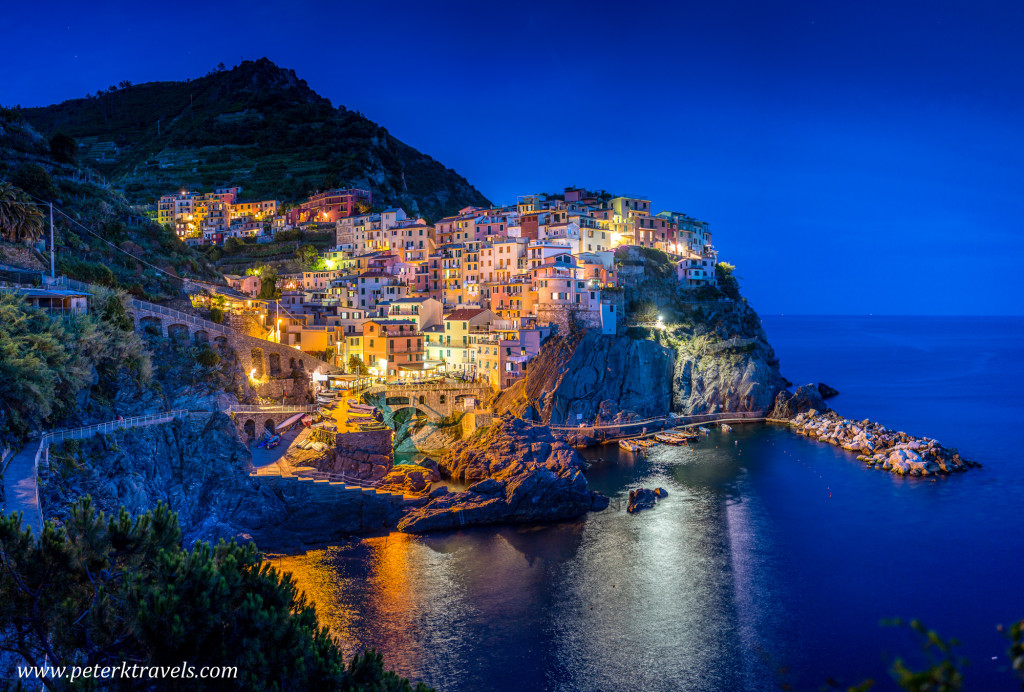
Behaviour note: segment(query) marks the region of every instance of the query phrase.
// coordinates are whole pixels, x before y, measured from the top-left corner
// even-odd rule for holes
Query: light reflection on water
[[[590,471],[593,485],[620,501],[616,506],[582,520],[538,527],[475,529],[424,537],[396,534],[274,561],[292,573],[317,606],[321,618],[342,640],[348,654],[373,646],[386,652],[388,663],[405,676],[449,689],[532,688],[593,690],[618,689],[628,683],[639,688],[712,690],[771,687],[770,677],[757,682],[763,651],[756,632],[740,627],[734,575],[738,564],[746,569],[744,590],[757,588],[748,559],[731,548],[730,531],[755,532],[748,516],[735,510],[737,470],[731,449],[718,450],[712,440],[692,449],[658,448],[647,459],[633,459],[610,445],[592,453],[606,458]],[[625,513],[625,497],[640,478],[645,486],[663,486],[670,493],[655,509],[634,516]]]
[[[1023,319],[897,318],[792,318],[764,320],[785,372],[795,381],[824,380],[841,390],[836,409],[957,445],[986,468],[943,479],[906,479],[867,468],[850,454],[770,426],[739,426],[728,436],[715,432],[692,449],[656,447],[647,458],[634,458],[612,445],[585,451],[595,462],[587,474],[591,487],[619,501],[618,507],[553,526],[464,530],[430,537],[392,535],[278,560],[314,598],[323,621],[342,637],[348,653],[377,646],[399,673],[443,689],[686,690],[773,689],[783,668],[795,689],[820,689],[830,676],[850,685],[874,677],[880,689],[892,689],[885,668],[895,655],[913,657],[918,642],[878,622],[893,616],[920,618],[943,635],[961,639],[969,690],[1016,689],[1006,669],[1006,642],[994,626],[1024,616],[1024,593],[1021,589],[1024,480],[1020,465],[1024,327]],[[634,517],[623,512],[629,488],[660,486],[670,493],[657,507]]]

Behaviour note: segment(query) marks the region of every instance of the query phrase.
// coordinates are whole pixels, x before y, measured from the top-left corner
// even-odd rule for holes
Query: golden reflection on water
[[[361,650],[362,634],[369,628],[386,627],[389,648],[397,652],[416,646],[411,627],[417,611],[417,596],[412,589],[412,575],[417,572],[412,556],[415,537],[406,534],[394,533],[387,536],[365,538],[354,546],[334,546],[297,555],[276,557],[269,560],[278,569],[292,573],[294,581],[316,608],[318,620],[339,638],[347,655]]]

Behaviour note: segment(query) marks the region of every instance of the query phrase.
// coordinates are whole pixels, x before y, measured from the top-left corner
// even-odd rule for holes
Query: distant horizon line
[[[913,317],[960,318],[1024,318],[1024,314],[947,314],[925,313],[799,313],[795,312],[791,313],[758,312],[759,316],[786,317],[784,316],[801,317]]]

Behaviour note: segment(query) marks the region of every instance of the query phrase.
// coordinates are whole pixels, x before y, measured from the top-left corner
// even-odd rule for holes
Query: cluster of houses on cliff
[[[372,196],[369,191],[360,189],[335,189],[316,194],[292,209],[283,210],[278,200],[240,201],[241,187],[220,188],[208,193],[183,191],[160,197],[156,205],[155,219],[158,223],[171,227],[180,239],[192,246],[223,244],[228,238],[254,239],[258,242],[271,242],[278,231],[316,224],[332,224],[344,217],[348,217],[371,208]]]
[[[615,248],[630,245],[663,250],[673,259],[679,281],[690,288],[715,284],[716,254],[708,224],[677,212],[651,213],[651,199],[569,189],[562,196],[529,195],[508,206],[487,208],[469,207],[431,224],[420,218],[410,218],[402,208],[364,211],[373,202],[369,191],[347,189],[319,193],[286,215],[276,215],[276,208],[264,203],[272,228],[296,225],[334,223],[337,245],[325,255],[322,269],[277,277],[281,299],[260,304],[260,276],[227,276],[232,288],[247,297],[246,307],[257,305],[271,338],[332,359],[344,367],[357,363],[376,376],[415,379],[446,373],[488,382],[495,388],[506,388],[520,378],[550,331],[578,326],[615,334],[622,307],[620,276],[624,269],[615,264]],[[236,189],[213,192],[238,197]]]

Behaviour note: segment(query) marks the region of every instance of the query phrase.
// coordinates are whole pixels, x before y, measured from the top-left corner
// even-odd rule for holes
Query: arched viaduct
[[[339,367],[321,360],[296,348],[243,334],[229,327],[196,317],[179,311],[133,299],[131,308],[136,330],[143,331],[148,328],[165,337],[181,343],[205,343],[229,346],[234,350],[243,370],[257,378],[286,376],[295,370],[321,374],[341,371]]]
[[[404,409],[413,409],[422,413],[430,420],[435,422],[465,410],[465,399],[471,396],[479,402],[486,402],[492,394],[492,390],[486,385],[465,385],[427,384],[425,385],[382,385],[370,388],[366,394],[376,397],[378,401],[382,399],[393,415]]]

